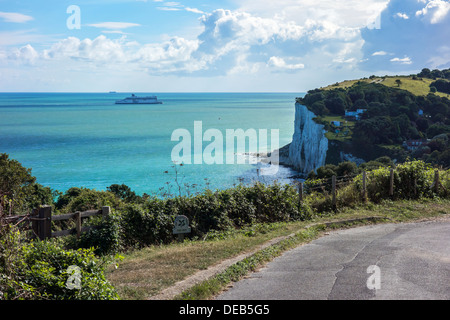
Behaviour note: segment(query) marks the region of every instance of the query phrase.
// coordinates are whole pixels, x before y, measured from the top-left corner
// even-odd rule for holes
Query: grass
[[[198,271],[203,270],[223,260],[251,250],[274,238],[285,236],[302,227],[302,222],[294,223],[276,223],[268,225],[258,225],[242,229],[220,234],[207,241],[187,241],[168,245],[154,246],[134,251],[124,255],[124,259],[118,269],[111,268],[108,273],[108,279],[113,283],[122,299],[131,299],[136,300],[145,299],[182,280]]]
[[[385,77],[376,77],[371,79],[349,80],[342,81],[342,82],[324,87],[325,90],[330,90],[338,88],[342,88],[346,89],[352,86],[359,81],[369,83],[380,83],[386,86],[391,87],[398,88],[409,91],[415,95],[420,96],[427,96],[430,92],[430,84],[436,80],[425,78],[419,78],[415,80],[410,76],[387,76]],[[438,92],[434,93],[439,96],[444,97],[450,98],[449,94]],[[399,80],[401,81],[400,87],[396,81]]]
[[[326,115],[328,116],[324,116],[318,117],[318,120],[322,122],[330,123],[333,121],[340,121],[342,126],[338,129],[341,131],[337,133],[333,131],[327,131],[325,134],[326,138],[329,140],[347,141],[352,139],[353,131],[353,129],[355,125],[355,121],[351,121],[347,120],[342,116],[334,115]],[[343,133],[347,131],[349,132],[345,133]]]
[[[233,265],[220,274],[197,285],[179,295],[176,299],[208,299],[222,290],[231,282],[236,281],[265,263],[289,249],[319,237],[324,230],[333,228],[333,224],[325,228],[322,224],[326,222],[375,216],[380,217],[380,221],[405,222],[436,217],[445,214],[450,214],[450,200],[429,199],[418,201],[387,201],[381,204],[369,204],[335,213],[323,214],[311,220],[303,222],[287,222],[252,226],[242,230],[233,230],[212,236],[210,240],[198,241],[188,241],[160,246],[153,246],[124,254],[124,258],[117,269],[112,268],[108,270],[107,277],[118,291],[122,300],[141,300],[155,295],[198,271],[245,252],[250,252],[262,244],[272,239],[282,236],[295,235],[257,252],[250,257]],[[359,225],[373,222],[355,222],[350,225]],[[313,223],[319,224],[315,227],[305,228]]]

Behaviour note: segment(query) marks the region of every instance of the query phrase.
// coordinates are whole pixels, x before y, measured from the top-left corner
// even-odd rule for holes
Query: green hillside
[[[304,105],[317,116],[315,121],[324,125],[327,132],[326,137],[331,141],[327,162],[337,164],[341,152],[348,153],[368,161],[384,156],[388,156],[401,162],[407,159],[419,159],[432,164],[450,167],[450,102],[449,98],[450,88],[450,70],[435,70],[423,69],[420,74],[407,76],[383,77],[372,76],[368,78],[357,80],[349,80],[322,88],[311,90],[302,98],[297,98],[297,102]]]

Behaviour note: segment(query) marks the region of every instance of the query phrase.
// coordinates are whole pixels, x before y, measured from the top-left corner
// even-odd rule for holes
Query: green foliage
[[[445,93],[450,94],[450,83],[449,81],[440,79],[430,84],[430,90],[433,86],[436,90],[437,91]]]
[[[366,187],[368,200],[372,202],[377,203],[385,199],[399,200],[400,199],[414,199],[425,198],[434,196],[432,186],[434,181],[435,171],[431,166],[421,161],[411,161],[397,165],[394,171],[394,195],[390,196],[390,167],[381,167],[367,173]],[[355,185],[357,190],[362,191],[362,175],[355,177]]]
[[[42,204],[53,205],[53,191],[49,188],[36,183],[36,178],[31,174],[31,170],[24,167],[16,160],[10,159],[8,155],[4,153],[0,153],[0,214],[3,210],[15,214],[20,214],[29,212],[34,208]]]
[[[180,214],[187,216],[191,226],[190,238],[203,238],[213,231],[223,231],[232,228],[239,228],[260,223],[302,220],[310,218],[310,212],[305,208],[299,208],[299,200],[297,191],[293,186],[276,184],[270,185],[256,183],[251,186],[239,186],[230,189],[214,191],[208,190],[199,195],[188,197],[180,197],[165,199],[150,199],[144,205],[130,204],[121,209],[121,225],[122,239],[124,246],[139,247],[155,244],[172,242],[174,238],[172,231],[174,218]]]
[[[71,212],[93,210],[97,210],[104,206],[110,206],[116,208],[120,206],[120,200],[114,193],[107,191],[99,191],[91,189],[74,187],[67,190],[66,193],[61,195],[58,199],[56,203],[55,207],[63,212]]]
[[[96,227],[82,233],[80,238],[78,239],[74,236],[67,237],[65,240],[65,247],[74,249],[83,248],[88,249],[93,248],[96,255],[103,256],[114,254],[121,250],[120,236],[121,232],[120,228],[121,224],[119,215],[115,213],[111,213],[105,218],[101,217],[91,218],[90,224],[94,225]]]
[[[391,87],[378,83],[370,83],[363,81],[357,81],[351,87],[345,88],[318,89],[309,91],[304,98],[298,98],[297,102],[303,104],[321,119],[325,117],[345,117],[345,111],[354,111],[358,109],[367,109],[355,123],[355,125],[347,139],[347,143],[351,143],[353,147],[358,149],[361,154],[366,154],[368,158],[364,160],[373,160],[373,157],[380,156],[382,152],[403,161],[411,152],[405,149],[402,155],[394,155],[385,151],[379,146],[390,145],[402,146],[403,142],[412,139],[431,139],[435,136],[444,133],[450,133],[450,99],[431,93],[425,96],[418,96],[408,91],[400,89],[403,87],[402,80],[396,79],[397,87]],[[450,93],[450,82],[444,78],[450,75],[450,70],[430,70],[425,68],[418,76],[439,79],[430,84],[433,90],[445,93]],[[445,150],[440,150],[432,156],[427,156],[434,151],[421,150],[413,155],[417,159],[421,159],[434,164],[450,165],[446,160],[449,156],[445,152],[449,149],[448,145]],[[323,123],[328,130],[329,122]],[[380,150],[372,155],[372,150]]]
[[[153,244],[167,243],[173,240],[172,229],[176,213],[167,212],[165,208],[170,207],[170,201],[165,202],[165,201],[157,199],[151,199],[145,206],[134,204],[127,205],[121,212],[121,228],[123,245],[127,247],[142,247]]]
[[[92,249],[67,250],[63,248],[60,241],[42,241],[20,242],[20,235],[17,231],[11,230],[0,238],[0,299],[11,300],[23,299],[50,300],[117,300],[118,296],[115,290],[107,280],[104,275],[106,261],[97,259]],[[69,266],[75,266],[79,269],[80,288],[72,287],[67,285],[73,275]]]
[[[124,184],[120,185],[118,184],[114,184],[108,187],[107,186],[107,190],[111,192],[121,199],[122,200],[126,202],[137,202],[140,198],[135,192],[131,190],[131,188]]]

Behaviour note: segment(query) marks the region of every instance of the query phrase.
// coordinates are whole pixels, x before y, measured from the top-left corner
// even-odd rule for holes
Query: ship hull
[[[135,96],[134,94],[130,97],[126,98],[122,100],[118,100],[114,103],[117,104],[162,104],[162,102],[157,100],[157,97],[155,96],[145,97],[141,97]]]
[[[135,102],[130,102],[120,101],[116,101],[115,104],[162,104],[162,102]]]

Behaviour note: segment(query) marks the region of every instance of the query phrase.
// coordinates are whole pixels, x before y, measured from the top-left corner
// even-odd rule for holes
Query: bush
[[[99,256],[102,256],[119,252],[121,248],[120,233],[120,228],[121,224],[119,215],[115,213],[111,213],[105,219],[97,217],[97,219],[91,218],[90,224],[94,225],[95,228],[81,234],[80,239],[76,239],[74,236],[66,238],[66,246],[73,249],[80,248],[94,248],[94,253]],[[101,221],[97,220],[101,219]]]
[[[118,207],[119,201],[116,197],[112,192],[99,191],[90,189],[86,189],[82,188],[77,195],[71,198],[70,199],[65,208],[65,212],[71,212],[92,210],[96,210],[104,206],[110,206],[114,208]]]
[[[167,220],[162,209],[163,205],[159,206],[153,203],[149,203],[146,210],[141,206],[134,204],[129,204],[122,210],[121,217],[122,229],[121,227],[122,235],[122,239],[125,246],[141,247],[152,244],[159,243],[158,232],[162,232],[160,230],[156,230],[156,226],[162,226],[163,219]],[[158,201],[161,205],[163,201],[154,200],[152,201]]]
[[[382,167],[368,172],[366,185],[368,200],[377,203],[384,199],[417,199],[423,197],[433,197],[433,192],[432,185],[434,180],[435,170],[422,161],[412,161],[397,165],[394,171],[394,193],[392,197],[389,195],[390,185],[390,168],[386,167]],[[362,191],[362,174],[355,179],[355,183],[358,190]]]
[[[433,197],[433,191],[431,187],[433,183],[435,175],[435,170],[428,165],[421,161],[414,161],[401,164],[396,167],[394,178],[394,196],[398,199],[408,199],[426,197]]]
[[[164,199],[150,199],[144,205],[130,204],[121,210],[121,239],[125,247],[141,247],[154,244],[167,243],[173,241],[174,237],[172,233],[174,220],[177,215],[184,215],[189,219],[191,229],[190,238],[204,238],[209,232],[222,231],[234,228],[239,228],[258,223],[266,223],[297,220],[304,220],[310,217],[311,213],[307,207],[299,208],[299,199],[297,191],[293,186],[276,184],[270,185],[265,185],[261,183],[257,183],[251,186],[239,186],[230,189],[215,191],[207,190],[203,193],[195,196]]]
[[[115,290],[104,276],[104,270],[107,260],[99,260],[95,255],[92,249],[67,250],[63,248],[61,241],[33,241],[26,243],[20,243],[20,233],[12,231],[2,234],[0,241],[0,298],[7,300],[25,299],[70,300],[117,300],[118,296]],[[69,286],[72,277],[71,266],[79,269],[79,288]]]

